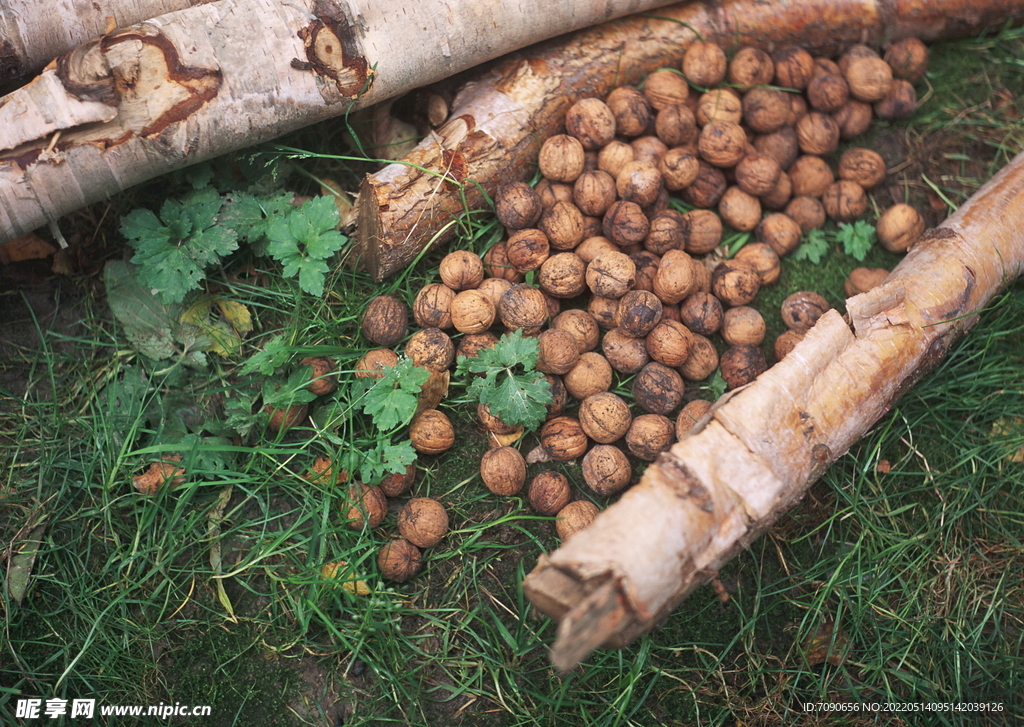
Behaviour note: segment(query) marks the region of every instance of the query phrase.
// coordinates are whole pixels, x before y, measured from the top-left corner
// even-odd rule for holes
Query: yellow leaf
[[[233,300],[218,298],[216,302],[217,307],[224,318],[227,322],[242,339],[253,329],[251,315],[247,307],[243,303]]]
[[[517,427],[514,431],[508,434],[502,434],[490,433],[493,442],[492,446],[495,447],[510,446],[521,438],[524,433],[524,427]]]
[[[213,571],[218,600],[225,609],[231,622],[237,623],[232,604],[224,588],[222,572],[222,556],[219,525],[223,519],[225,510],[230,500],[233,490],[233,485],[227,485],[220,493],[216,503],[207,514],[208,522],[208,537],[211,543],[210,547],[209,562]]]
[[[213,300],[212,296],[204,295],[197,298],[189,308],[182,312],[179,318],[179,323],[190,323],[203,328],[207,323]]]
[[[351,593],[362,596],[369,595],[371,592],[369,587],[365,581],[356,578],[350,569],[347,568],[347,562],[343,560],[325,564],[321,568],[321,575],[324,580],[341,580],[340,586]]]
[[[203,333],[211,338],[210,350],[226,358],[241,352],[242,340],[238,333],[226,322],[219,319],[216,323],[203,325]]]

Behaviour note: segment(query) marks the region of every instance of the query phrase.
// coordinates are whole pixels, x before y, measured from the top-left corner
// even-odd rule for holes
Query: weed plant
[[[339,458],[374,447],[374,430],[357,402],[338,394],[328,417],[280,436],[257,429],[251,437],[235,438],[202,427],[253,386],[233,375],[237,362],[213,357],[202,374],[154,363],[135,353],[92,297],[79,303],[81,323],[73,337],[39,322],[42,345],[23,360],[26,394],[0,391],[0,487],[3,545],[12,556],[28,541],[40,542],[22,601],[3,587],[4,624],[0,647],[0,724],[40,724],[16,717],[17,699],[95,699],[105,705],[212,705],[212,716],[189,720],[202,725],[538,725],[1015,725],[1024,721],[1024,467],[1016,458],[1024,443],[1024,288],[1017,283],[995,301],[966,338],[810,490],[803,501],[718,575],[722,594],[701,588],[659,629],[620,651],[602,649],[566,677],[553,673],[546,659],[555,628],[526,602],[519,585],[540,554],[557,546],[552,519],[536,516],[519,498],[496,499],[480,483],[476,464],[487,443],[476,429],[466,390],[455,382],[443,407],[458,428],[457,444],[447,455],[421,458],[416,494],[440,499],[449,509],[453,530],[427,555],[425,572],[401,587],[378,580],[375,551],[395,529],[393,515],[379,532],[355,531],[342,522],[343,487],[307,477],[314,456]],[[1008,29],[996,37],[935,46],[929,82],[935,87],[913,123],[875,130],[879,140],[903,139],[912,163],[900,175],[906,197],[956,206],[1024,145],[1019,95],[1024,89],[1022,32]],[[345,380],[368,345],[357,326],[367,298],[389,292],[410,303],[422,285],[437,281],[437,251],[381,285],[344,263],[335,266],[320,297],[308,295],[271,265],[245,283],[210,276],[253,314],[247,356],[278,335],[288,357],[331,355]],[[130,479],[166,447],[159,437],[175,416],[196,423],[182,463],[188,482],[147,497],[133,490]],[[810,287],[836,291],[851,263],[838,248],[820,265],[787,262],[782,282],[759,303],[774,309],[788,290]],[[460,220],[460,245],[481,253],[502,234],[490,215],[475,213]],[[315,177],[351,169],[325,153],[311,131],[289,141],[289,146],[314,150],[296,163]],[[322,564],[339,561],[371,591],[365,596],[321,575]],[[906,711],[916,705],[985,702],[1003,705],[1000,712]],[[886,710],[806,712],[808,702],[906,705]],[[115,218],[146,202],[144,189],[110,203]],[[129,725],[159,722],[96,715],[91,724]],[[867,265],[892,265],[884,253],[873,251]],[[64,718],[48,724],[90,724],[90,720]]]

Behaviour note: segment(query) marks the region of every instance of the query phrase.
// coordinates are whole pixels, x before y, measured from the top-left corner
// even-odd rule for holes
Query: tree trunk
[[[525,593],[541,611],[561,621],[551,659],[560,670],[570,669],[599,645],[621,646],[658,625],[682,600],[791,507],[830,464],[850,448],[913,383],[942,360],[952,343],[972,326],[990,299],[1024,270],[1024,160],[1021,153],[951,217],[919,241],[879,288],[847,300],[847,317],[829,310],[790,354],[748,386],[720,400],[701,424],[702,429],[678,442],[647,469],[640,482],[586,528],[541,561],[524,582]]]
[[[211,1],[201,0],[106,0],[102,5],[94,0],[49,0],[45,9],[40,8],[40,0],[0,0],[0,84],[38,71],[53,59],[80,44],[103,34],[108,29],[108,19],[112,19],[114,27],[125,27],[147,19]]]
[[[0,241],[15,237],[75,209],[153,177],[406,92],[556,34],[662,4],[666,0],[633,0],[611,4],[599,0],[472,2],[437,2],[418,5],[416,12],[404,12],[394,4],[330,0],[218,0],[161,16],[111,33],[69,51],[28,84],[0,99]]]
[[[911,35],[930,40],[974,34],[1024,17],[1024,2],[1001,0],[840,0],[725,0],[719,3],[681,3],[644,16],[634,16],[543,43],[502,61],[483,77],[467,85],[454,102],[449,121],[402,160],[364,179],[360,193],[358,247],[364,265],[378,281],[407,265],[426,245],[446,242],[454,232],[452,220],[464,210],[481,208],[487,203],[477,184],[491,197],[501,185],[533,176],[538,149],[543,139],[561,130],[566,109],[578,99],[606,95],[614,86],[638,82],[645,74],[664,66],[678,67],[683,53],[698,31],[705,38],[728,46],[753,45],[769,50],[794,43],[816,51],[830,51],[854,42],[881,42]]]

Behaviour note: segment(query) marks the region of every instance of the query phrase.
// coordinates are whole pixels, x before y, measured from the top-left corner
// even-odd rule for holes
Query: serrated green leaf
[[[220,215],[221,224],[236,231],[239,237],[246,239],[252,244],[266,236],[269,225],[278,219],[282,219],[294,209],[291,203],[292,196],[290,192],[283,191],[270,196],[259,197],[243,192],[231,193]]]
[[[373,448],[364,452],[358,453],[359,459],[358,465],[350,458],[349,470],[358,469],[360,478],[366,482],[378,482],[389,474],[403,472],[407,466],[416,461],[417,454],[410,441],[406,439],[394,445],[386,438],[377,442]]]
[[[175,353],[173,330],[178,310],[177,306],[164,305],[146,288],[137,280],[135,268],[121,261],[111,261],[105,266],[104,275],[108,303],[114,316],[124,327],[126,335],[133,348],[142,354],[155,360],[169,359]]]
[[[852,224],[841,222],[837,236],[837,240],[843,243],[845,253],[852,256],[859,262],[863,262],[874,243],[876,239],[876,231],[875,226],[864,220],[858,220]]]
[[[402,358],[396,366],[388,368],[383,376],[375,381],[364,396],[363,412],[372,418],[376,427],[385,432],[391,431],[410,422],[416,412],[418,401],[417,396],[430,375],[426,369],[415,365],[411,359]]]
[[[297,269],[300,289],[313,296],[319,296],[323,294],[326,274],[330,271],[328,265],[322,260],[317,260],[309,258],[297,258],[293,264],[284,266],[284,275],[293,275]]]
[[[459,376],[472,373],[484,375],[474,378],[466,392],[482,403],[487,404],[491,412],[509,425],[536,429],[546,416],[546,406],[551,400],[550,386],[543,376],[533,371],[539,354],[539,345],[536,339],[522,336],[522,332],[517,330],[503,336],[494,346],[481,350],[476,357],[460,357],[457,369]]]
[[[819,229],[812,229],[807,236],[807,240],[796,249],[793,254],[793,259],[797,261],[809,261],[818,265],[829,250],[829,244],[823,232]]]
[[[536,429],[544,420],[547,413],[546,405],[551,401],[550,386],[541,374],[533,374],[532,379],[529,374],[517,375],[507,374],[496,388],[489,388],[486,394],[481,397],[481,403],[486,404],[492,413],[511,426],[521,426],[529,430]]]
[[[286,335],[278,334],[268,341],[264,346],[262,350],[255,353],[242,365],[241,375],[250,375],[257,372],[265,376],[271,376],[279,368],[288,362],[291,357],[291,349],[286,342]]]

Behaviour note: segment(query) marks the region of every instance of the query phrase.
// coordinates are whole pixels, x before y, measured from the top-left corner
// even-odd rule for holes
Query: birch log
[[[931,40],[968,35],[1024,18],[1024,2],[1017,0],[725,0],[717,3],[681,3],[650,14],[673,20],[637,15],[544,43],[502,60],[490,73],[467,85],[453,103],[450,120],[401,161],[365,178],[360,191],[358,245],[364,265],[378,281],[404,267],[429,243],[441,244],[453,235],[452,220],[466,208],[477,209],[487,204],[480,187],[492,196],[501,185],[529,178],[535,171],[536,154],[543,139],[560,131],[566,109],[578,99],[606,95],[614,86],[637,82],[646,74],[662,66],[678,67],[684,51],[696,34],[727,46],[753,45],[768,50],[794,43],[816,51],[831,51],[854,42],[881,42],[909,36]]]
[[[848,300],[845,319],[833,310],[823,316],[791,353],[748,386],[719,401],[699,425],[703,428],[681,440],[647,469],[640,482],[586,528],[538,563],[523,583],[526,594],[541,611],[560,621],[551,661],[562,671],[571,668],[599,645],[621,646],[660,623],[682,600],[791,507],[830,464],[850,448],[913,383],[942,360],[952,343],[977,321],[978,313],[996,293],[1024,272],[1024,157],[1021,153],[942,225],[926,233],[880,287]]]
[[[488,2],[445,0],[422,2],[406,12],[400,5],[361,0],[217,0],[154,18],[89,41],[60,57],[30,83],[0,99],[0,242],[24,233],[77,208],[159,175],[387,99],[556,34],[666,3],[662,0],[600,1],[493,0]]]
[[[104,34],[109,27],[125,27],[154,17],[211,1],[207,0],[73,0],[47,0],[45,9],[40,7],[40,0],[0,0],[0,83],[37,72],[53,59],[82,43]]]

